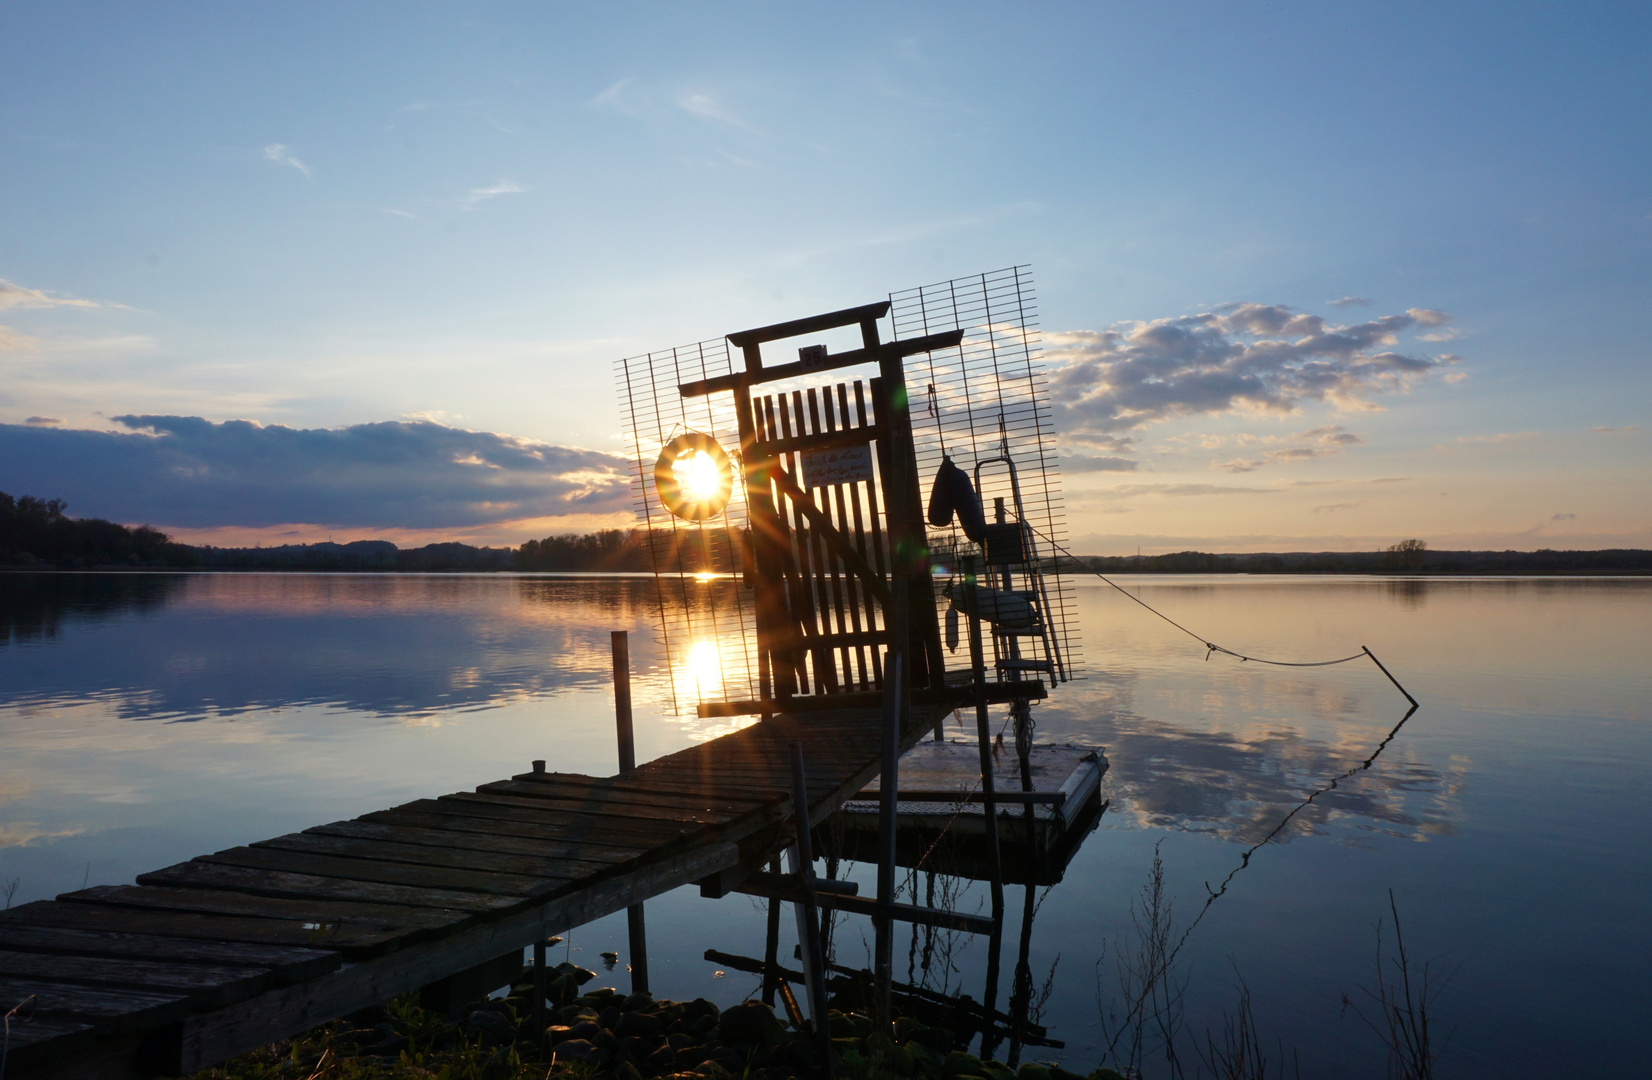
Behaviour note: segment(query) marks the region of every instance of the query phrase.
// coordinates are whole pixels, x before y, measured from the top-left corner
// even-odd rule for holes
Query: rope
[[[1073,553],[1050,536],[1028,523],[1023,523],[1032,531],[1049,543],[1053,549],[1066,556],[1124,596],[1206,647],[1206,662],[1215,652],[1237,658],[1242,662],[1252,662],[1274,666],[1306,668],[1337,665],[1368,657],[1414,706],[1418,703],[1366,646],[1361,646],[1361,651],[1345,657],[1323,661],[1299,662],[1272,660],[1250,656],[1214,643],[1184,626],[1127,590],[1098,570],[1085,566]]]

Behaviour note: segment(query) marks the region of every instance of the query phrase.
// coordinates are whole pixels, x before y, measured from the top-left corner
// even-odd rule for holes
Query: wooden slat
[[[700,823],[663,821],[649,818],[613,819],[590,815],[571,814],[541,805],[531,799],[471,794],[467,796],[450,796],[437,800],[420,800],[395,809],[496,820],[553,830],[551,834],[590,843],[616,843],[623,846],[639,846],[649,850],[668,844],[681,842],[703,832],[706,827]],[[363,815],[369,819],[378,819],[378,815]]]
[[[99,903],[163,910],[266,919],[333,923],[342,922],[361,927],[382,926],[393,929],[454,927],[475,917],[458,909],[420,908],[310,896],[288,898],[206,889],[153,886],[98,886],[59,896],[58,900],[82,903]]]
[[[588,827],[583,835],[570,839],[555,822],[525,821],[486,812],[498,808],[480,807],[481,812],[455,812],[431,799],[427,808],[418,803],[365,815],[359,821],[432,829],[562,843],[576,843],[582,848],[603,848],[613,853],[638,857],[655,849],[655,843],[628,830],[616,830]]]
[[[743,811],[756,807],[771,806],[775,798],[762,791],[722,792],[707,793],[693,785],[682,785],[656,779],[645,782],[628,778],[614,782],[612,786],[615,791],[661,793],[673,795],[707,795],[721,800],[720,808]],[[537,774],[529,772],[511,776],[513,781],[561,783],[568,774],[552,773]]]
[[[0,979],[33,980],[54,983],[68,983],[186,994],[195,1009],[213,1009],[251,998],[275,982],[266,968],[170,963],[160,961],[18,952],[0,949]]]
[[[545,894],[572,879],[569,875],[554,877],[532,877],[519,874],[457,869],[443,866],[414,864],[265,847],[241,847],[198,857],[192,861],[214,865],[310,875],[352,882],[407,886],[419,890],[434,889],[512,897],[527,897]]]
[[[138,876],[139,884],[227,890],[269,896],[309,897],[404,905],[415,908],[444,908],[475,912],[502,911],[518,905],[517,898],[447,889],[427,888],[282,871],[191,861]]]
[[[525,797],[539,801],[549,808],[608,817],[638,817],[671,821],[691,821],[707,824],[723,824],[751,811],[745,808],[734,811],[716,809],[706,805],[709,800],[688,798],[676,799],[670,804],[658,800],[646,801],[628,799],[624,793],[605,793],[599,796],[562,792],[550,785],[506,780],[490,783],[476,788],[477,794]]]
[[[440,797],[436,802],[445,807],[464,807],[467,811],[483,805],[498,810],[518,810],[520,819],[560,823],[576,834],[581,823],[611,831],[635,829],[639,835],[675,838],[697,832],[704,826],[731,820],[725,815],[706,815],[688,811],[655,811],[643,808],[631,808],[629,813],[618,807],[613,812],[592,813],[574,809],[567,805],[527,796],[513,796],[471,792],[462,792]]]
[[[80,1021],[42,1016],[25,1017],[20,1015],[10,1019],[7,1035],[8,1049],[7,1064],[16,1069],[26,1068],[47,1057],[45,1044],[52,1043],[58,1044],[49,1048],[52,1056],[59,1056],[92,1040],[95,1030],[93,1025]]]
[[[492,831],[485,832],[463,831],[457,829],[396,825],[358,819],[305,829],[305,835],[334,836],[359,839],[379,840],[480,853],[519,854],[551,859],[565,859],[592,866],[620,866],[636,858],[647,848],[625,849],[505,835]]]
[[[338,952],[306,948],[282,947],[233,942],[206,941],[142,934],[102,932],[25,925],[0,922],[0,947],[11,950],[51,954],[61,954],[266,968],[283,981],[309,979],[336,968],[342,960]]]
[[[705,792],[667,790],[640,784],[588,784],[570,783],[552,773],[530,773],[514,775],[508,780],[478,786],[477,791],[492,791],[505,783],[534,785],[554,798],[578,801],[598,805],[612,799],[639,805],[694,809],[737,816],[761,808],[766,800],[754,798],[738,799],[723,795],[714,799]],[[512,788],[507,790],[538,794],[531,788]]]
[[[107,932],[132,932],[224,942],[239,942],[321,948],[340,951],[354,956],[370,955],[429,932],[429,927],[412,926],[358,925],[345,920],[334,922],[246,918],[92,903],[46,902],[23,916],[30,925]],[[470,919],[456,920],[461,925]]]
[[[568,880],[600,874],[611,868],[611,863],[502,854],[496,851],[480,852],[452,848],[320,835],[306,832],[279,837],[253,844],[253,848],[272,848],[298,852],[515,875],[531,878]]]
[[[0,978],[0,1001],[20,1002],[33,997],[32,1008],[40,1016],[93,1022],[105,1030],[132,1031],[181,1020],[192,1012],[189,997],[180,993],[126,990],[24,979]]]

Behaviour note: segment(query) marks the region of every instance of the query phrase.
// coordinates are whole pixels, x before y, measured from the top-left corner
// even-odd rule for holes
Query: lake
[[[1089,1072],[1105,1044],[1097,993],[1114,991],[1113,959],[1130,940],[1131,910],[1159,853],[1179,932],[1204,911],[1183,952],[1185,1056],[1234,1009],[1242,976],[1264,1039],[1299,1054],[1304,1076],[1379,1077],[1385,1072],[1381,1044],[1342,1003],[1374,983],[1378,919],[1387,920],[1392,889],[1411,957],[1451,976],[1432,1008],[1437,1034],[1451,1032],[1443,1076],[1645,1074],[1652,1057],[1652,790],[1652,581],[1632,579],[1455,579],[1138,576],[1119,584],[1213,642],[1260,657],[1315,660],[1372,649],[1422,705],[1396,732],[1408,703],[1371,663],[1277,669],[1215,655],[1093,578],[1077,583],[1082,675],[1035,709],[1038,740],[1106,747],[1108,813],[1038,909],[1028,954],[1036,986],[1051,986],[1041,1020],[1068,1048],[1026,1053]],[[639,761],[730,731],[730,723],[676,715],[651,626],[648,580],[535,575],[53,574],[0,574],[0,878],[17,904],[93,884],[114,884],[191,856],[498,779],[545,757],[553,769],[610,775],[615,767],[608,631],[631,630]],[[735,1002],[754,992],[757,978],[707,964],[704,949],[761,955],[763,909],[743,896],[712,902],[687,889],[648,903],[651,977],[656,995]],[[574,929],[557,954],[603,972],[600,951],[626,949],[623,915]],[[941,981],[980,995],[985,943],[962,941]],[[859,965],[870,951],[870,925],[847,918],[835,933],[838,960]],[[1012,886],[1002,1007],[1018,929],[1022,890]],[[982,903],[978,886],[959,901],[967,911]]]

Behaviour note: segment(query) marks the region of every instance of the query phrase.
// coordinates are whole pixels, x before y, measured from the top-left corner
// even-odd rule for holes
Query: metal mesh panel
[[[894,338],[901,339],[956,329],[966,331],[961,347],[910,357],[906,366],[919,473],[926,487],[946,455],[973,475],[977,462],[1000,456],[1006,446],[1019,474],[1023,511],[1039,558],[1044,565],[1051,627],[1070,675],[1076,665],[1074,599],[1070,583],[1054,572],[1056,552],[1051,542],[1066,545],[1066,520],[1060,492],[1055,431],[1045,388],[1045,372],[1040,357],[1036,304],[1029,267],[1019,266],[889,294]],[[1013,518],[1014,506],[1008,469],[989,465],[980,473],[980,497],[990,522],[996,498],[1004,498]],[[944,567],[948,552],[972,548],[956,525],[929,533],[930,547]]]
[[[747,521],[744,491],[737,478],[731,499],[721,515],[701,522],[684,521],[665,510],[655,485],[653,465],[667,441],[692,430],[713,436],[738,462],[739,435],[733,403],[725,393],[684,399],[677,389],[680,383],[728,374],[734,369],[727,341],[718,339],[619,360],[616,365],[616,382],[635,474],[633,480],[640,522],[656,582],[656,624],[667,665],[675,709],[691,713],[697,702],[756,697],[751,600],[735,576],[740,571],[739,536]]]

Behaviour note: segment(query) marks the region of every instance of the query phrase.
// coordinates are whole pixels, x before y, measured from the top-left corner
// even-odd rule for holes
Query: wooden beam
[[[978,803],[984,801],[980,790],[969,791],[958,789],[900,789],[895,797],[900,801],[948,803]],[[1066,799],[1064,792],[1024,791],[995,792],[995,801],[1031,804],[1045,804],[1062,805]],[[851,801],[876,801],[880,796],[879,789],[868,789],[857,793]]]
[[[705,718],[750,715],[806,713],[821,710],[875,707],[881,700],[881,691],[854,691],[833,694],[800,696],[779,700],[741,700],[699,703],[698,717]],[[1009,681],[987,683],[988,703],[997,704],[1020,699],[1041,700],[1047,696],[1047,690],[1040,681]],[[948,710],[974,701],[974,690],[965,687],[943,690],[913,690],[912,695],[913,704]]]
[[[740,347],[851,325],[857,325],[866,318],[877,319],[886,315],[891,305],[889,300],[823,314],[728,334],[727,339],[733,344]]]
[[[351,965],[309,983],[282,989],[216,1012],[188,1017],[183,1023],[181,1073],[193,1072],[333,1019],[432,983],[454,972],[485,963],[509,951],[627,907],[637,901],[705,877],[738,862],[738,848],[730,842],[694,847],[537,907],[483,923],[429,944],[407,948],[363,963]]]
[[[689,398],[821,372],[912,355],[916,353],[955,347],[961,344],[964,331],[956,330],[920,337],[896,340],[871,349],[856,349],[828,355],[822,358],[761,367],[756,371],[748,371],[680,384],[679,391],[682,397]]]

